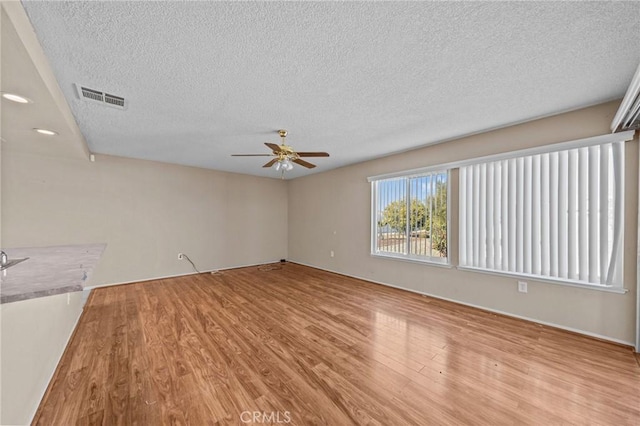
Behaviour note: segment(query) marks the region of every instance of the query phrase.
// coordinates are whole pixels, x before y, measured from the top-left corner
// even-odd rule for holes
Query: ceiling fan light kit
[[[286,145],[285,140],[287,134],[287,130],[279,130],[278,133],[282,140],[281,145],[268,142],[264,144],[272,150],[272,154],[234,154],[231,156],[274,156],[275,158],[266,163],[263,167],[266,168],[272,167],[277,171],[281,172],[282,179],[284,177],[284,173],[293,169],[293,163],[295,163],[309,169],[317,167],[315,165],[301,159],[301,157],[329,157],[329,154],[325,152],[297,152],[290,146]]]
[[[274,167],[276,171],[281,171],[284,173],[285,171],[289,171],[293,169],[293,165],[289,159],[287,158],[286,158],[282,160],[278,160],[273,167]]]

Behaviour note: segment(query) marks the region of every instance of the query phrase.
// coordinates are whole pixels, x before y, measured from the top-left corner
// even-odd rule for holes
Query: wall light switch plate
[[[528,292],[527,287],[527,282],[522,281],[518,281],[518,291],[522,293],[526,293]]]

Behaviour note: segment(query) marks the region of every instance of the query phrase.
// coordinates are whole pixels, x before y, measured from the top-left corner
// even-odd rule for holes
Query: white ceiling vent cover
[[[611,125],[612,133],[628,130],[640,129],[640,65],[635,74]]]
[[[110,94],[94,89],[88,88],[87,86],[79,84],[74,84],[79,99],[83,100],[87,100],[94,101],[100,103],[104,105],[123,110],[127,109],[127,101],[122,97]]]

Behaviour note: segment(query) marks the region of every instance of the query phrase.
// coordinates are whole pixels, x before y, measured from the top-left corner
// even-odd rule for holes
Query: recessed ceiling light
[[[3,92],[2,97],[8,100],[18,103],[26,104],[31,102],[29,99],[19,95],[11,93]]]
[[[34,128],[33,130],[41,134],[51,136],[57,135],[58,133],[54,131],[45,129],[38,128]]]

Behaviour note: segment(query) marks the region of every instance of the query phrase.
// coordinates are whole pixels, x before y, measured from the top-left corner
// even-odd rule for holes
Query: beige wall
[[[23,247],[106,242],[108,247],[87,285],[94,286],[192,273],[190,263],[176,259],[178,252],[187,253],[201,271],[276,261],[287,256],[287,187],[285,181],[115,157],[99,156],[94,164],[83,158],[54,157],[12,149],[8,144],[2,148],[1,211],[2,247]],[[74,293],[1,305],[1,405],[0,424],[29,424],[82,310],[82,293]]]
[[[516,278],[477,273],[370,256],[371,190],[366,177],[553,143],[610,133],[609,125],[619,105],[617,101],[473,136],[294,180],[289,183],[289,248],[290,260],[407,289],[564,327],[630,344],[634,341],[635,315],[637,209],[638,189],[638,140],[626,144],[625,279],[626,294],[618,294],[529,280],[528,294],[517,293]],[[451,193],[451,252],[454,265],[457,261],[457,189]],[[454,172],[452,187],[456,188],[457,176]],[[332,249],[336,257],[329,257]]]
[[[20,2],[1,2],[0,33],[1,37],[0,88],[28,96],[34,102],[26,106],[2,102],[0,113],[1,156],[0,161],[0,248],[105,242],[108,246],[88,285],[92,286],[192,273],[190,263],[176,259],[178,252],[187,253],[201,270],[207,270],[274,261],[287,257],[287,183],[282,181],[158,163],[97,155],[97,162],[89,163],[87,147]],[[82,310],[82,294],[74,293],[0,305],[1,337],[0,424],[25,424],[30,421]],[[32,131],[34,127],[52,128],[59,133],[55,138],[45,138]]]
[[[287,187],[284,181],[117,157],[98,156],[95,164],[83,159],[57,158],[5,150],[2,161],[2,246],[7,247],[24,247],[107,242],[107,247],[90,281],[89,286],[109,284],[191,273],[190,263],[177,259],[178,252],[186,253],[201,271],[276,261],[287,256]]]
[[[0,305],[2,342],[1,365],[2,372],[0,385],[2,389],[0,425],[20,425],[29,424],[38,406],[82,310],[82,292],[76,292]]]

